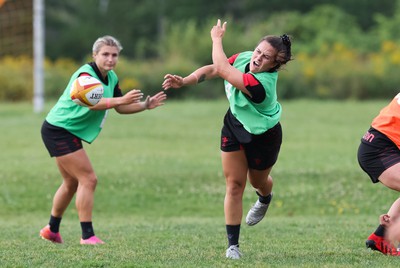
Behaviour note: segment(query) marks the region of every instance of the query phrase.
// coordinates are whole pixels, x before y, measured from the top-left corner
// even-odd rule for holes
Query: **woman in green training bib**
[[[94,202],[94,195],[97,182],[97,177],[86,152],[82,145],[82,141],[92,143],[100,133],[106,118],[108,110],[114,108],[119,114],[132,114],[155,108],[161,105],[166,98],[165,93],[160,92],[142,101],[143,93],[139,90],[132,90],[123,95],[119,86],[118,76],[114,72],[122,46],[119,41],[111,36],[103,36],[96,40],[92,49],[94,61],[82,66],[72,75],[69,83],[58,101],[48,114],[42,126],[41,132],[43,141],[51,157],[55,157],[56,163],[63,179],[62,183],[54,195],[49,224],[39,231],[41,237],[55,243],[63,243],[59,230],[60,222],[65,211],[76,193],[76,206],[82,230],[81,244],[103,244],[104,242],[95,235],[92,224],[92,213]],[[90,108],[77,105],[70,98],[70,87],[74,80],[81,76],[91,76],[101,81],[104,91],[103,97],[98,104]]]
[[[213,64],[201,67],[185,77],[169,74],[165,75],[163,89],[177,88],[202,82],[206,80],[219,77],[224,79],[225,90],[230,106],[224,118],[224,125],[221,132],[221,153],[223,170],[226,181],[226,191],[224,205],[226,227],[228,242],[226,257],[232,259],[238,259],[242,256],[239,247],[239,236],[242,217],[242,200],[247,178],[256,190],[258,199],[247,215],[246,220],[247,225],[255,225],[264,218],[272,197],[272,189],[273,183],[270,174],[272,168],[277,160],[282,140],[282,134],[280,122],[281,106],[277,100],[276,86],[278,77],[278,70],[291,60],[291,42],[289,36],[266,36],[261,39],[254,51],[248,51],[236,54],[227,59],[223,49],[222,41],[226,28],[226,21],[222,26],[219,19],[217,23],[211,30]]]

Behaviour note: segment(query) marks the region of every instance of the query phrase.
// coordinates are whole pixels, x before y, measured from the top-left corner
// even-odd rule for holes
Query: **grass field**
[[[364,240],[378,225],[378,215],[385,213],[398,194],[380,185],[373,185],[359,167],[356,158],[359,141],[372,119],[387,102],[382,101],[356,102],[307,101],[303,100],[283,102],[284,111],[282,121],[284,140],[279,160],[273,171],[274,183],[274,198],[266,219],[254,227],[242,226],[240,243],[244,257],[238,261],[227,260],[224,256],[226,245],[223,205],[225,185],[220,165],[219,134],[227,103],[223,100],[209,102],[197,101],[169,101],[163,108],[134,115],[118,115],[114,112],[110,113],[103,131],[93,144],[86,147],[99,178],[94,211],[94,227],[97,235],[107,242],[104,246],[80,246],[80,227],[75,207],[72,203],[63,219],[61,230],[65,243],[59,246],[39,239],[38,231],[48,222],[52,197],[61,181],[53,159],[49,157],[41,141],[40,128],[46,113],[34,115],[30,104],[0,103],[0,267],[399,267],[399,258],[386,256],[365,249]],[[244,198],[245,214],[255,200],[255,193],[248,184]]]

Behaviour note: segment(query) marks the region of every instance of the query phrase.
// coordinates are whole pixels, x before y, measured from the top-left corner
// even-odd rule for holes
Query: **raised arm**
[[[213,64],[216,70],[218,76],[226,80],[235,87],[240,90],[247,95],[251,96],[250,92],[245,88],[243,80],[243,73],[234,67],[229,63],[223,48],[223,44],[222,40],[226,31],[226,27],[227,23],[225,22],[221,25],[220,19],[218,19],[217,24],[212,27],[211,32],[211,38],[213,42],[212,47],[212,54]]]

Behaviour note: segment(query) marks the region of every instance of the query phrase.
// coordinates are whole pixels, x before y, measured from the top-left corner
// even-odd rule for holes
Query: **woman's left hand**
[[[145,101],[145,105],[146,109],[153,109],[164,104],[163,102],[167,97],[167,95],[162,91],[151,97],[149,96],[148,95]]]

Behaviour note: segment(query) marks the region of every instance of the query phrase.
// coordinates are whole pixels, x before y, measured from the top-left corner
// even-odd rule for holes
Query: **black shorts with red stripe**
[[[400,151],[398,147],[385,135],[374,128],[370,128],[364,135],[361,140],[361,143],[359,147],[357,156],[360,167],[369,175],[373,183],[379,182],[379,178],[382,173],[389,168],[398,163],[400,163]]]
[[[80,139],[63,128],[52,125],[46,121],[44,121],[41,130],[42,139],[51,157],[56,157],[65,155],[74,152],[83,148],[81,139]]]
[[[277,161],[282,141],[282,131],[281,124],[277,123],[274,127],[259,135],[252,134],[246,131],[243,126],[233,115],[229,109],[224,118],[224,125],[221,131],[221,143],[220,147],[223,152],[231,152],[240,150],[244,150],[247,158],[249,168],[259,170],[264,170],[273,166]]]

